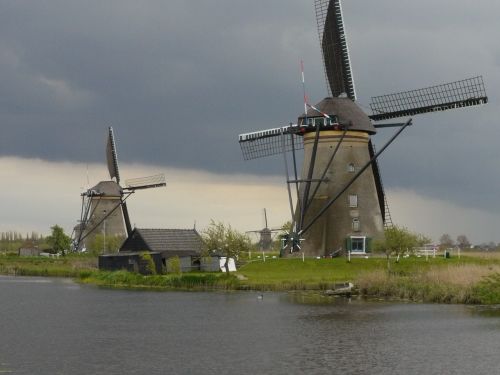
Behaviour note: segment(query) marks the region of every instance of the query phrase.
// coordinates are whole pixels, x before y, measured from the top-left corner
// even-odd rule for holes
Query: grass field
[[[0,256],[0,274],[8,275],[29,276],[43,276],[66,277],[79,277],[80,271],[97,270],[97,260],[94,256],[72,254],[65,257],[54,258],[38,257],[21,257],[13,255],[7,256]]]
[[[373,272],[381,272],[398,276],[405,276],[455,266],[474,265],[487,268],[496,264],[500,266],[500,259],[491,259],[463,256],[459,260],[456,256],[449,259],[439,257],[426,259],[416,257],[402,258],[398,264],[394,260],[390,261],[389,271],[386,258],[375,257],[371,258],[353,258],[349,264],[345,258],[323,259],[305,259],[305,263],[300,259],[269,259],[265,261],[252,261],[240,268],[239,273],[246,278],[245,282],[251,286],[268,287],[275,290],[276,285],[282,285],[286,288],[298,289],[323,283],[327,288],[327,284],[357,280]]]
[[[333,288],[336,282],[353,282],[360,295],[369,297],[399,299],[415,301],[453,303],[480,303],[495,304],[500,303],[500,257],[481,257],[467,255],[448,259],[441,257],[431,258],[419,257],[402,258],[397,264],[393,259],[388,266],[386,258],[353,258],[349,264],[344,258],[330,259],[308,259],[304,262],[300,259],[275,259],[251,262],[240,268],[241,281],[240,288],[263,290],[323,290]]]

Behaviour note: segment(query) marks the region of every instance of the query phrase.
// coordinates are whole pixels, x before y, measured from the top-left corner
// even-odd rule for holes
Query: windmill
[[[364,253],[369,251],[373,239],[383,238],[384,225],[390,224],[390,215],[388,211],[377,159],[413,120],[409,116],[485,104],[488,102],[482,77],[477,77],[415,90],[373,97],[370,106],[373,114],[367,115],[356,102],[356,95],[340,0],[314,0],[315,10],[329,96],[314,106],[305,101],[305,108],[297,123],[239,135],[239,142],[245,160],[280,154],[284,156],[289,201],[293,227],[282,251],[283,256],[301,252],[309,256],[324,256],[343,250]],[[394,127],[398,130],[379,151],[375,151],[371,138],[379,129]],[[296,151],[304,149],[301,177],[298,177]],[[382,123],[380,121],[394,119],[407,117],[404,122]],[[291,179],[288,164],[291,152],[293,163],[293,174]]]
[[[104,234],[104,236],[114,236],[127,237],[132,233],[132,228],[126,201],[132,194],[139,190],[161,187],[166,186],[164,173],[147,177],[130,179],[125,181],[125,187],[120,185],[121,180],[118,164],[118,160],[113,128],[109,126],[106,150],[107,164],[110,177],[110,181],[102,181],[93,187],[81,193],[82,201],[81,213],[79,223],[74,230],[74,245],[76,250],[80,250],[87,247],[86,245],[92,242],[96,234]]]
[[[267,212],[265,208],[263,210],[264,224],[264,228],[257,230],[247,231],[246,233],[259,233],[259,246],[261,251],[267,251],[271,249],[273,238],[273,234],[283,230],[280,228],[268,228]]]

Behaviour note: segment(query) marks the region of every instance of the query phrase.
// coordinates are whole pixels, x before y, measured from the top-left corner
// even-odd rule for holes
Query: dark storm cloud
[[[312,0],[236,1],[232,0],[106,1],[12,1],[0,3],[0,120],[2,124],[0,154],[74,161],[103,161],[106,126],[114,125],[121,160],[233,173],[240,172],[283,173],[280,159],[243,163],[236,140],[238,133],[275,126],[295,120],[302,107],[298,63],[301,58],[305,60],[308,93],[313,101],[318,101],[326,94]],[[386,187],[412,188],[423,194],[481,208],[498,209],[500,204],[493,203],[500,178],[496,172],[498,128],[497,124],[500,51],[497,41],[500,5],[493,1],[420,1],[400,0],[362,1],[348,0],[343,3],[359,103],[367,107],[370,96],[442,83],[480,74],[484,74],[491,103],[486,107],[417,117],[414,124],[383,156],[381,167]],[[390,129],[375,137],[378,145],[390,134]]]

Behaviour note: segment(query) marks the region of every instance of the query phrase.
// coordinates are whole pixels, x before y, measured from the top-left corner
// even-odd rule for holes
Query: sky
[[[55,0],[26,1],[8,0],[0,2],[0,189],[1,195],[0,230],[46,231],[56,222],[70,231],[79,215],[81,190],[87,185],[87,165],[90,185],[106,178],[105,149],[107,126],[114,126],[121,170],[124,179],[162,172],[166,174],[168,188],[139,192],[130,201],[131,220],[144,227],[186,227],[207,225],[211,218],[227,222],[242,230],[258,229],[263,225],[262,208],[267,207],[271,223],[278,226],[289,217],[283,162],[280,157],[244,162],[236,139],[239,133],[279,126],[295,121],[303,109],[299,61],[304,60],[307,93],[313,103],[327,95],[316,26],[313,0],[210,0],[79,1]],[[500,200],[496,199],[500,181],[498,140],[500,133],[495,114],[499,113],[500,47],[497,41],[500,2],[491,0],[466,1],[344,0],[343,10],[359,104],[368,111],[370,97],[483,75],[490,102],[484,106],[414,117],[414,125],[405,131],[379,160],[393,221],[438,239],[441,233],[465,234],[474,242],[500,242]],[[382,130],[373,139],[379,148],[394,130]]]

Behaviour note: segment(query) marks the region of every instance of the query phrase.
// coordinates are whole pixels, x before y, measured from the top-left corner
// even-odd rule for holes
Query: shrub
[[[169,258],[167,261],[167,272],[177,274],[181,274],[181,265],[180,258],[177,256],[176,256]]]

